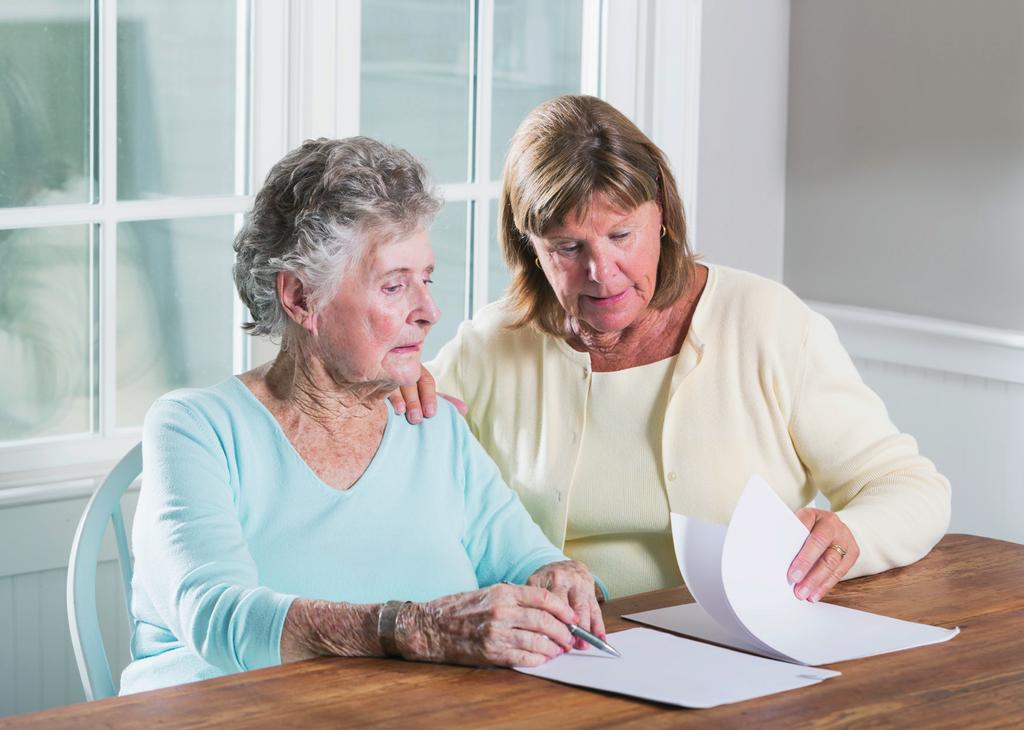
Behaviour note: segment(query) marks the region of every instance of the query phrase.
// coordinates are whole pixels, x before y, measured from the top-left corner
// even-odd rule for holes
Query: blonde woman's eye
[[[425,280],[424,278],[424,283],[429,285],[434,283],[434,280],[431,278],[426,278]]]
[[[629,236],[629,232],[622,232],[620,233],[616,233],[611,235],[611,240],[623,240]]]
[[[580,248],[579,244],[573,244],[560,247],[557,250],[558,254],[568,257],[576,255],[579,252]]]
[[[385,286],[381,289],[387,294],[395,294],[399,292],[403,288],[403,284],[395,284],[397,285]]]

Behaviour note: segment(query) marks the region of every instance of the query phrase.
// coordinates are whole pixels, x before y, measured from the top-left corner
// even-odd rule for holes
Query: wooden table
[[[188,727],[329,727],[377,725],[435,727],[523,726],[540,727],[644,726],[787,727],[829,726],[982,727],[1024,726],[1024,545],[964,535],[947,535],[927,558],[909,567],[843,583],[829,595],[832,602],[910,620],[961,629],[961,635],[946,643],[834,665],[843,675],[815,686],[707,710],[689,710],[561,685],[500,669],[476,669],[373,659],[319,659],[120,698],[82,704],[0,720],[1,728]],[[610,632],[637,625],[620,618],[621,614],[692,601],[681,587],[610,601],[604,611]]]

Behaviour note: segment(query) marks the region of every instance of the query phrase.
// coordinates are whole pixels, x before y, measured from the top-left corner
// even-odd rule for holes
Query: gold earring
[[[662,224],[660,230],[660,236],[661,238],[665,238],[667,234],[667,230],[664,224]]]
[[[542,271],[542,267],[539,260],[539,257],[535,257],[535,265],[537,269],[541,269]]]

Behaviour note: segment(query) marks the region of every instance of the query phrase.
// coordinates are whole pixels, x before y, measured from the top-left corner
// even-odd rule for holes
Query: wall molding
[[[859,307],[808,300],[808,305],[833,323],[844,345],[853,357],[966,375],[1017,384],[1024,384],[1024,332],[999,329],[933,318]]]

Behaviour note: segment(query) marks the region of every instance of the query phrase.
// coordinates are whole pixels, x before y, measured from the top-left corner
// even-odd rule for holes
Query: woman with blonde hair
[[[890,421],[881,400],[863,384],[831,325],[780,284],[752,274],[697,260],[689,248],[681,200],[664,154],[624,116],[602,100],[586,96],[562,96],[542,104],[526,118],[513,138],[506,162],[500,202],[499,237],[512,280],[506,297],[480,310],[428,366],[418,386],[402,389],[410,421],[434,409],[434,387],[466,401],[470,426],[553,543],[589,565],[618,596],[681,583],[669,529],[669,511],[718,522],[726,522],[750,475],[763,475],[811,532],[788,573],[797,597],[817,601],[841,578],[873,573],[918,560],[942,537],[951,513],[949,484]],[[831,511],[807,507],[819,492],[829,500]]]

